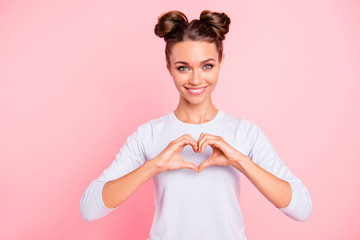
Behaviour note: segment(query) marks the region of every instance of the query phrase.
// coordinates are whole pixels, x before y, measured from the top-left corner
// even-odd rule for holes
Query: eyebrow
[[[183,61],[178,61],[174,63],[176,64],[180,64],[181,63],[187,65],[188,65],[188,63]],[[215,61],[217,61],[215,59],[211,58],[208,59],[203,61],[200,63],[204,63],[212,60]]]

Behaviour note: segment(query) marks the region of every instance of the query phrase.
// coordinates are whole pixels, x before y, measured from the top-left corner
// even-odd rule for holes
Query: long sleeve
[[[131,135],[127,137],[126,141],[117,154],[114,160],[109,167],[106,168],[98,178],[92,181],[85,191],[80,201],[80,209],[82,217],[87,221],[95,220],[103,217],[112,211],[118,208],[118,207],[110,209],[105,206],[102,197],[102,192],[104,184],[109,181],[119,178],[133,171],[145,163],[146,159],[145,149],[143,143],[145,138],[149,137],[149,131],[151,131],[149,121],[147,123],[140,125]]]
[[[288,206],[284,208],[277,208],[280,210],[286,215],[295,220],[300,221],[306,221],[310,216],[312,209],[312,203],[309,192],[298,177],[295,177],[278,156],[272,145],[268,139],[265,135],[257,125],[253,123],[251,130],[252,140],[252,146],[250,151],[249,156],[255,163],[261,167],[279,178],[286,181],[290,184],[292,192],[291,200]]]

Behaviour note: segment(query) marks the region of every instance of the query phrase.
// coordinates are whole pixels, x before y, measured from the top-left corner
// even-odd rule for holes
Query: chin
[[[193,97],[186,97],[182,96],[183,99],[190,104],[196,105],[201,104],[205,102],[206,102],[206,98],[202,97],[200,97],[197,99],[196,99]]]

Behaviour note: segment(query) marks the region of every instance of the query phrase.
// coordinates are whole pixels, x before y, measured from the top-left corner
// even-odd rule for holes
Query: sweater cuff
[[[308,192],[306,188],[302,185],[301,181],[288,181],[291,187],[292,191],[291,201],[290,201],[289,205],[283,208],[277,208],[280,210],[286,215],[295,220],[305,222],[309,217],[312,209],[312,205],[310,197]]]

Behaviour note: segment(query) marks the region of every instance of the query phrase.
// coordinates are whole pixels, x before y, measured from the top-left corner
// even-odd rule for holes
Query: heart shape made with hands
[[[191,144],[186,145],[181,153],[184,160],[187,159],[194,159],[193,163],[198,167],[199,174],[204,168],[215,165],[225,166],[226,165],[231,165],[232,161],[239,152],[220,137],[207,134],[204,134],[213,138],[208,138],[204,141],[197,141],[197,149],[194,149]]]
[[[187,162],[196,164],[197,170],[199,172],[199,166],[204,162],[210,159],[211,155],[212,155],[212,151],[211,147],[207,146],[205,148],[203,152],[197,152],[197,151],[193,149],[193,147],[189,144],[190,145],[186,145],[181,152],[182,159]]]

